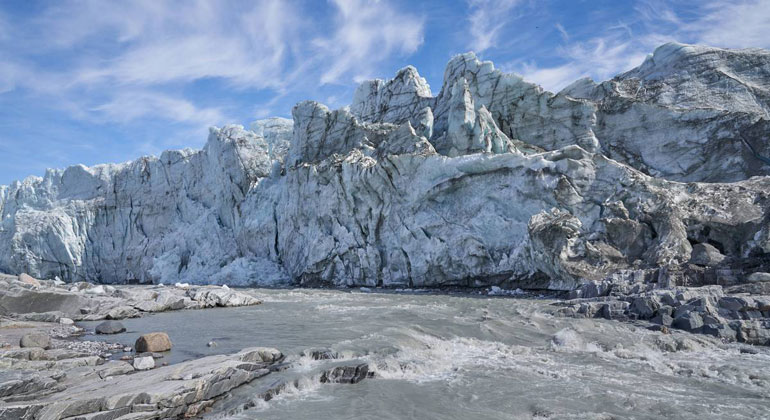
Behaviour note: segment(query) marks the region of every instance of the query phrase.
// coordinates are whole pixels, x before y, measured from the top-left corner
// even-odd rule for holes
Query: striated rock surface
[[[293,122],[275,118],[254,123],[250,132],[236,125],[212,130],[204,150],[173,151],[119,165],[77,166],[0,188],[0,271],[71,281],[273,285],[278,284],[414,287],[492,286],[571,290],[588,281],[601,282],[627,270],[688,269],[702,284],[741,283],[752,273],[769,271],[768,177],[766,164],[770,77],[768,52],[665,44],[637,68],[601,84],[582,79],[556,95],[465,53],[449,61],[440,91],[435,95],[414,67],[404,68],[393,79],[365,82],[357,89],[350,107],[334,111],[309,100],[293,108]],[[248,303],[224,290],[195,290],[183,297],[162,294],[128,306],[112,306],[110,318],[132,316],[132,312],[187,308],[192,300],[210,306]]]
[[[180,363],[176,365],[153,368],[155,364],[152,357],[140,357],[134,360],[134,367],[123,361],[112,361],[105,363],[97,357],[100,363],[67,368],[66,373],[55,367],[33,372],[14,367],[10,370],[0,373],[0,419],[60,419],[64,418],[113,419],[139,419],[184,418],[200,416],[219,399],[227,396],[231,390],[269,374],[271,365],[281,360],[283,356],[278,350],[266,348],[249,348],[235,354],[212,356]],[[4,360],[7,354],[0,354],[0,361]],[[84,357],[69,359],[78,362]]]

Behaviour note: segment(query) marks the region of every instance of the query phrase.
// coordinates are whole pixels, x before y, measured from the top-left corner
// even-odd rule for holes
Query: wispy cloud
[[[770,0],[757,0],[744,2],[726,1],[716,1],[709,4],[705,7],[706,13],[694,23],[687,25],[686,30],[697,34],[698,42],[710,45],[738,48],[753,47],[761,47],[766,48],[770,47]]]
[[[766,36],[767,28],[770,28],[770,0],[750,0],[741,2],[716,0],[701,3],[700,7],[692,9],[686,18],[680,15],[671,7],[670,3],[657,0],[640,1],[634,8],[635,15],[629,16],[626,22],[621,21],[588,40],[571,42],[563,36],[564,43],[556,49],[562,65],[541,66],[535,61],[514,61],[502,67],[520,73],[526,79],[540,84],[548,90],[557,91],[579,78],[589,76],[601,82],[640,64],[646,56],[661,44],[672,41],[726,47],[770,47],[770,37]],[[635,35],[634,26],[644,28]]]
[[[112,98],[106,103],[97,106],[92,109],[102,114],[111,120],[125,123],[141,118],[158,118],[176,122],[186,122],[194,124],[200,124],[207,121],[223,121],[227,118],[218,108],[198,108],[190,101],[154,92],[140,91],[122,92]]]
[[[564,42],[569,41],[569,34],[561,23],[557,23],[556,22],[555,27],[560,34]]]
[[[70,48],[86,41],[97,47],[98,56],[78,70],[73,83],[90,85],[102,82],[145,85],[193,81],[206,78],[221,78],[238,87],[274,87],[279,84],[286,45],[296,39],[292,36],[293,26],[279,23],[290,21],[296,12],[289,3],[278,0],[263,0],[251,3],[251,7],[246,9],[225,7],[226,3],[208,1],[160,2],[138,0],[133,2],[120,2],[88,1],[75,4],[61,4],[47,13],[40,21],[54,42],[48,47]],[[93,38],[106,36],[113,42],[103,45]]]
[[[622,42],[613,35],[601,38],[595,38],[585,42],[577,42],[558,48],[558,52],[566,60],[565,64],[549,67],[539,67],[533,62],[526,62],[519,64],[516,68],[510,69],[523,75],[525,79],[535,82],[552,91],[556,91],[583,77],[590,77],[600,80],[604,80],[612,77],[620,71],[628,69],[640,64],[646,56],[646,52],[638,51],[630,41]]]
[[[342,76],[351,74],[354,78],[371,77],[372,70],[387,57],[394,53],[406,56],[415,52],[423,42],[424,19],[408,13],[401,12],[385,1],[348,0],[332,0],[338,11],[335,21],[336,30],[331,37],[318,37],[313,43],[316,48],[316,55],[320,60],[329,64],[319,79],[321,83],[330,83],[339,82]]]
[[[468,21],[470,25],[469,32],[470,38],[468,47],[478,53],[483,52],[495,46],[502,29],[506,24],[510,22],[510,13],[520,2],[520,0],[468,0],[469,12]]]

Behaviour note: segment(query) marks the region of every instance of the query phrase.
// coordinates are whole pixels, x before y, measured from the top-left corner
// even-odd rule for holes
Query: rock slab
[[[21,337],[19,345],[23,348],[32,347],[37,347],[45,349],[49,349],[51,346],[51,341],[49,335],[41,333],[30,333]]]

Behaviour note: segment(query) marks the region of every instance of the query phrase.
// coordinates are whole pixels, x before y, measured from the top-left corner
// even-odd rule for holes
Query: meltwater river
[[[130,345],[141,332],[166,331],[175,347],[165,359],[171,363],[211,354],[235,352],[250,346],[266,346],[281,349],[293,366],[284,372],[271,374],[235,391],[232,397],[216,404],[210,417],[244,419],[600,419],[757,419],[770,418],[770,350],[763,348],[748,349],[738,344],[725,345],[711,338],[679,332],[664,334],[647,330],[641,325],[602,320],[552,317],[552,300],[477,297],[468,295],[372,293],[306,289],[290,290],[252,290],[265,303],[251,307],[171,312],[123,321],[129,332],[105,338]],[[355,384],[320,384],[320,372],[331,364],[360,362],[368,363],[377,376]],[[344,361],[316,361],[299,355],[306,349],[326,347],[341,353]],[[295,383],[267,403],[254,397],[277,379]],[[211,340],[218,346],[206,347]]]

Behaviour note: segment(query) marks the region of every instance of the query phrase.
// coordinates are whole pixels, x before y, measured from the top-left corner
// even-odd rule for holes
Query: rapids
[[[372,293],[311,289],[277,290],[258,289],[253,292],[265,303],[250,307],[171,312],[123,321],[129,331],[118,335],[85,337],[129,344],[141,333],[163,330],[170,335],[175,347],[164,359],[171,363],[216,353],[231,353],[250,346],[272,346],[284,352],[291,367],[235,390],[230,397],[217,403],[209,417],[244,419],[558,419],[663,418],[697,419],[714,418],[753,419],[770,417],[770,350],[723,343],[711,338],[675,331],[668,335],[646,329],[644,325],[596,319],[576,319],[551,316],[555,308],[552,300],[542,299],[420,293]],[[375,376],[356,384],[320,384],[320,373],[331,366],[368,363]],[[313,360],[302,353],[311,348],[330,348],[342,356],[336,360]],[[290,384],[269,402],[257,397],[278,380]]]

